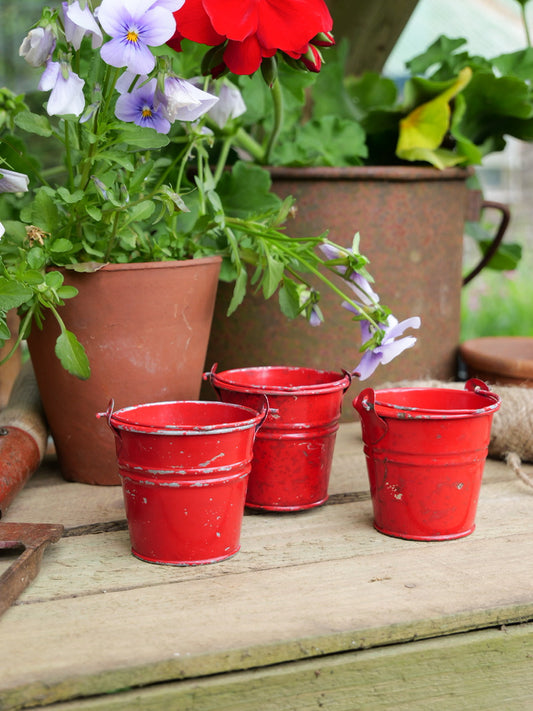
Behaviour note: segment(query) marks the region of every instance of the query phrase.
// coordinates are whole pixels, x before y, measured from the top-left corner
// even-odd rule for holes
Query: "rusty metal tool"
[[[39,466],[46,450],[48,432],[31,363],[27,362],[23,365],[14,385],[6,408],[0,412],[0,518],[4,515],[12,500]],[[63,532],[63,526],[58,524],[12,523],[0,522],[0,550],[22,551],[20,555],[0,577],[0,615],[8,608],[37,575],[46,546],[59,540]]]
[[[0,577],[0,617],[33,580],[39,571],[42,558],[45,549],[48,544],[56,542],[61,538],[63,531],[63,526],[54,524],[42,524],[8,523],[0,522],[0,550],[18,550],[23,549],[22,553]]]

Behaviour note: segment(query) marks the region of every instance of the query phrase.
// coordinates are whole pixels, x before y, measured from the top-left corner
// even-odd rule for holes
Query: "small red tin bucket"
[[[336,434],[338,429],[343,395],[352,381],[349,374],[294,367],[255,367],[229,370],[217,373],[215,364],[210,373],[204,373],[204,379],[209,379],[222,401],[257,409],[266,394],[269,404],[269,413],[255,440],[252,465],[246,499],[246,507],[276,511],[295,511],[319,506],[327,500],[330,473]]]
[[[500,398],[480,380],[473,379],[466,382],[464,390],[445,388],[403,388],[375,391],[371,388],[363,390],[352,403],[360,416],[373,507],[375,528],[384,534],[401,538],[430,541],[460,538],[473,532],[483,471],[488,449],[493,414],[500,406]]]
[[[192,565],[217,562],[233,555],[240,549],[240,536],[248,477],[250,472],[254,437],[266,414],[240,406],[215,402],[178,401],[145,404],[114,411],[112,401],[106,413],[98,413],[99,417],[105,416],[115,436],[116,449],[133,555],[148,562],[177,565]]]

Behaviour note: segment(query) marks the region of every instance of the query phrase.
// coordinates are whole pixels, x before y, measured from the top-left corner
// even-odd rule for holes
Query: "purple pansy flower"
[[[387,364],[408,348],[412,347],[416,342],[416,337],[410,336],[399,338],[407,328],[419,328],[421,322],[419,317],[412,317],[400,322],[393,316],[389,315],[385,324],[379,324],[384,328],[385,334],[381,344],[364,353],[358,366],[352,372],[353,376],[357,374],[360,380],[364,380],[372,375],[380,363]],[[361,324],[361,329],[363,344],[373,336],[368,322],[363,320]]]
[[[39,67],[45,64],[50,57],[56,45],[56,40],[52,31],[49,27],[37,27],[30,31],[23,41],[19,49],[19,56],[23,56],[27,63],[34,67]]]
[[[177,77],[166,77],[164,85],[164,94],[157,89],[155,99],[155,105],[160,108],[166,118],[172,123],[177,120],[184,121],[194,121],[207,112],[218,102],[218,98],[198,88],[191,83]]]
[[[130,93],[122,93],[117,100],[115,110],[115,114],[117,118],[126,122],[132,122],[139,126],[153,128],[159,133],[167,134],[170,130],[170,123],[164,115],[160,107],[155,107],[154,102],[154,98],[157,82],[156,78],[135,89]]]
[[[28,175],[5,169],[0,166],[0,193],[13,193],[26,192],[28,189],[29,180]]]
[[[155,59],[149,47],[163,45],[173,36],[176,26],[174,16],[168,8],[168,2],[149,0],[124,0],[120,4],[113,0],[103,0],[98,10],[98,19],[104,30],[112,39],[103,45],[100,51],[102,59],[108,64],[115,67],[126,67],[135,74],[149,74],[155,66]]]
[[[92,49],[102,46],[103,37],[102,32],[88,5],[81,9],[79,0],[75,0],[72,4],[65,2],[62,3],[64,19],[65,36],[68,42],[71,43],[76,50],[80,48],[83,37],[88,33],[92,35]]]

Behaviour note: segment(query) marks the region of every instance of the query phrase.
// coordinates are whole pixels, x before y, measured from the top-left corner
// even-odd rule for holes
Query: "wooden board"
[[[364,710],[371,711],[426,711],[430,709],[461,711],[483,710],[529,711],[533,697],[533,677],[531,670],[533,655],[533,625],[528,625],[472,633],[326,657],[319,659],[218,676],[200,681],[190,680],[174,683],[50,707],[54,711],[165,711],[171,709],[186,711],[286,711],[317,709],[344,711]]]
[[[21,511],[36,520],[67,523],[69,535],[46,551],[39,577],[0,621],[3,660],[0,669],[0,710],[109,693],[130,687],[176,682],[224,673],[233,676],[254,668],[280,664],[303,664],[303,660],[348,653],[392,645],[411,648],[412,641],[533,620],[533,493],[502,462],[487,462],[474,535],[459,540],[439,543],[410,542],[383,536],[374,530],[363,455],[356,428],[343,426],[338,440],[331,481],[331,503],[315,510],[292,514],[249,514],[244,517],[240,552],[230,560],[210,566],[179,568],[146,564],[131,556],[119,489],[63,483],[53,469],[40,472],[9,510],[7,520],[22,520]]]

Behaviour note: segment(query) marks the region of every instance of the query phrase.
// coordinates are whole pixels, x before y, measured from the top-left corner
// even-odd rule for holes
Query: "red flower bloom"
[[[324,0],[186,0],[184,6],[174,14],[177,26],[176,35],[167,43],[179,52],[181,39],[185,38],[203,44],[214,46],[226,43],[222,61],[233,74],[249,75],[256,71],[264,58],[273,56],[279,49],[296,60],[305,54],[312,39],[321,32],[329,33],[332,28],[332,19]]]

